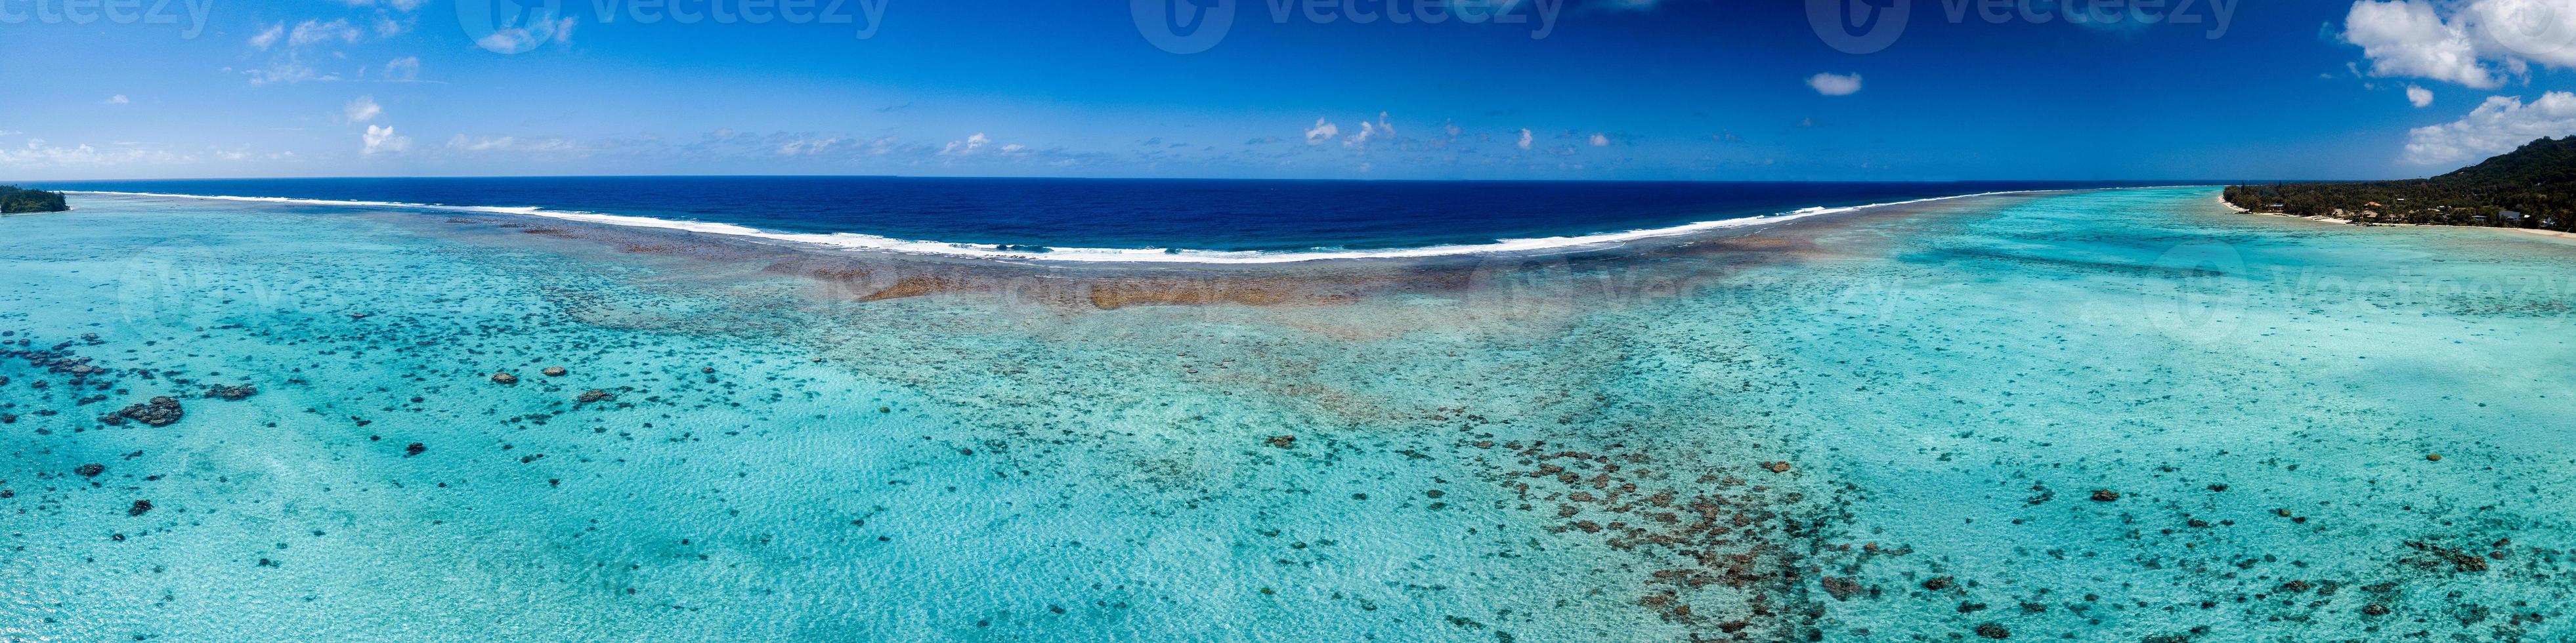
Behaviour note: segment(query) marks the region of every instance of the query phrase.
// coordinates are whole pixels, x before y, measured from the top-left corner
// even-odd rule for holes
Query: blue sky
[[[2435,0],[2253,3],[2169,0],[2153,11],[2077,0],[1907,0],[1908,23],[1884,49],[1855,54],[1820,33],[1806,3],[1696,0],[1449,0],[1446,22],[1394,21],[1431,3],[1408,0],[1085,0],[560,0],[0,0],[0,29],[10,48],[0,79],[20,94],[0,104],[0,179],[453,175],[810,174],[1444,179],[1801,180],[2382,178],[2436,174],[2543,135],[2576,135],[2576,0]],[[1198,41],[1156,26],[1175,1],[1234,16],[1221,32],[1203,24]],[[2140,24],[2138,15],[2170,15],[2196,24]],[[1467,22],[1455,13],[1499,11],[1503,17]],[[2126,17],[2074,24],[2075,15]]]

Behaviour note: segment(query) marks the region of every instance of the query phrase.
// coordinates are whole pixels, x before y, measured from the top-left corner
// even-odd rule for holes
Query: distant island
[[[21,189],[14,186],[0,186],[0,214],[40,213],[45,212],[60,212],[68,210],[63,193]]]
[[[2428,179],[2366,182],[2241,185],[2225,188],[2225,201],[2250,212],[2333,219],[2359,224],[2481,226],[2566,231],[2576,228],[2576,136],[2563,139],[2543,138],[2474,166]]]

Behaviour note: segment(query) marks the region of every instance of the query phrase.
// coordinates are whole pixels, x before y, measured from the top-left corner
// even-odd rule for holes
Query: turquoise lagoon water
[[[2496,230],[2366,229],[2230,213],[2196,188],[1992,196],[1810,219],[1716,250],[1593,260],[1495,259],[1469,289],[1393,289],[1326,303],[1082,310],[972,293],[863,302],[758,261],[722,260],[535,233],[504,215],[118,197],[81,197],[70,214],[9,217],[0,258],[0,414],[0,634],[14,641],[178,640],[1621,641],[1703,640],[2562,641],[2576,637],[2576,495],[2575,242]],[[186,413],[167,427],[98,418],[167,395]],[[204,396],[216,384],[258,388],[238,402]]]

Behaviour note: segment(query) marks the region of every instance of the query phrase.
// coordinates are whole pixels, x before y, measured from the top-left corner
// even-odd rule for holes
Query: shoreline
[[[2563,239],[2576,239],[2576,233],[2551,230],[2516,228],[2507,228],[2510,230],[2523,233]]]
[[[2378,227],[2398,227],[2474,229],[2508,231],[2564,239],[2576,240],[2576,233],[2528,228],[2507,228],[2488,226],[2429,225],[2402,223],[2366,223],[2321,216],[2302,216],[2279,213],[2256,212],[2227,201],[2223,195],[2216,200],[2225,207],[2242,214],[2303,220],[2365,228]]]
[[[2300,216],[2281,213],[2258,212],[2237,205],[2226,200],[2223,192],[2215,200],[2221,205],[2240,214],[2301,220],[2340,225],[2357,226],[2363,225],[2349,221],[2320,216]],[[2404,225],[2402,224],[2371,224],[2375,225]]]
[[[2154,186],[2060,190],[1998,191],[1836,207],[1817,206],[1773,214],[1695,222],[1666,227],[1565,236],[1499,240],[1489,243],[1364,250],[1313,249],[1294,251],[1213,251],[1160,248],[1059,248],[1045,254],[1002,250],[989,245],[900,239],[860,233],[796,233],[761,230],[742,225],[514,206],[466,206],[389,202],[96,191],[65,191],[80,195],[402,209],[528,216],[626,228],[663,229],[791,244],[814,249],[1048,265],[1114,265],[1192,267],[1367,263],[1543,256],[1611,251],[1647,243],[1682,242],[1714,232],[1752,229],[1830,215],[1982,197],[2111,190],[2160,189],[2208,186]]]

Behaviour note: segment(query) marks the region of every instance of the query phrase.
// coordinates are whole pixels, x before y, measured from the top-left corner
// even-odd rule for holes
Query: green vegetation
[[[59,212],[68,210],[63,194],[36,190],[23,190],[13,186],[0,186],[0,214],[10,214],[48,212]]]
[[[2569,231],[2576,226],[2576,136],[2563,139],[2540,139],[2510,153],[2487,160],[2478,165],[2428,179],[2342,183],[2308,183],[2232,186],[2225,190],[2226,201],[2248,210],[2303,216],[2319,216],[2366,224],[2399,224],[2510,227]]]

